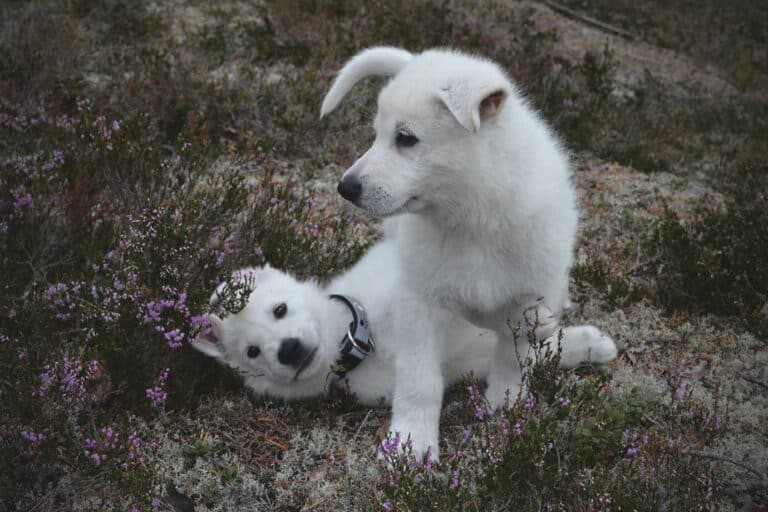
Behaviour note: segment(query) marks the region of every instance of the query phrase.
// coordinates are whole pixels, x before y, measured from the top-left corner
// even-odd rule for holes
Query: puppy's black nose
[[[341,180],[338,184],[337,190],[342,197],[350,202],[355,203],[359,198],[362,192],[362,185],[358,180],[351,178],[347,178]]]
[[[305,358],[307,353],[306,350],[298,338],[286,338],[281,341],[277,356],[279,362],[284,365],[293,366],[299,365]]]

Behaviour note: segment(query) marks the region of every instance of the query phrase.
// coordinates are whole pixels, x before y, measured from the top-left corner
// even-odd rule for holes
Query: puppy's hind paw
[[[587,353],[587,361],[596,364],[604,364],[616,359],[618,353],[618,349],[615,343],[612,339],[595,328],[591,328],[595,331],[590,340]]]

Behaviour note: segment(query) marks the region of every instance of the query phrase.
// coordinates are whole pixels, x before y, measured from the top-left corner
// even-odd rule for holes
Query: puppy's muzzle
[[[298,338],[287,338],[282,340],[277,354],[277,358],[280,363],[287,366],[298,366],[304,361],[308,353],[307,350]]]
[[[356,178],[345,178],[340,180],[338,184],[337,190],[342,197],[348,201],[356,204],[362,193],[362,184]]]

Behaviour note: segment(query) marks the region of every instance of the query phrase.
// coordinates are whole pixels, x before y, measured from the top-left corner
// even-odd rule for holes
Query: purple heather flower
[[[454,472],[451,479],[450,485],[450,489],[454,489],[458,487],[460,483],[461,470],[457,468]]]
[[[20,186],[11,190],[11,194],[14,199],[13,207],[16,212],[20,212],[23,207],[30,207],[30,208],[34,206],[31,194],[27,192],[24,186]]]
[[[177,328],[165,333],[164,332],[164,337],[168,343],[168,346],[173,349],[181,347],[182,343],[184,339],[185,335],[180,329]]]
[[[687,384],[686,382],[681,381],[676,388],[675,392],[674,393],[674,398],[677,400],[681,400],[683,399],[685,395],[685,391]]]
[[[164,368],[161,372],[156,381],[156,385],[145,390],[146,397],[150,399],[151,404],[153,408],[159,408],[163,406],[167,398],[167,394],[164,389],[170,372],[170,368]]]
[[[536,399],[534,395],[529,393],[526,397],[525,401],[524,402],[524,407],[527,411],[528,410],[532,409],[535,405],[536,401]]]
[[[395,454],[400,444],[400,433],[396,432],[394,435],[390,435],[382,441],[380,446],[380,450],[383,454],[390,455]]]
[[[387,501],[386,500],[383,504],[382,502],[382,507],[385,511],[390,512],[394,509],[394,507],[391,502]]]
[[[37,433],[30,429],[30,430],[25,429],[20,432],[21,437],[28,441],[34,445],[37,445],[46,439],[46,435],[42,432]]]
[[[190,319],[190,325],[192,328],[201,327],[203,328],[203,332],[209,332],[211,326],[211,322],[210,318],[206,315],[200,315],[198,316],[192,316]]]
[[[163,391],[161,387],[157,386],[146,389],[146,396],[150,399],[152,407],[156,408],[160,408],[165,402],[167,398],[167,394]]]
[[[436,462],[431,456],[431,453],[428,451],[425,456],[424,470],[426,473],[430,473],[432,471],[433,467]]]

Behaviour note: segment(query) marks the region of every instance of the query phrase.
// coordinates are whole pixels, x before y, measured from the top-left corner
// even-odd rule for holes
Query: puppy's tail
[[[324,99],[321,108],[321,118],[335,109],[344,97],[358,81],[369,76],[391,76],[396,74],[414,57],[411,53],[402,49],[391,47],[374,47],[362,51],[349,60],[341,70]]]

